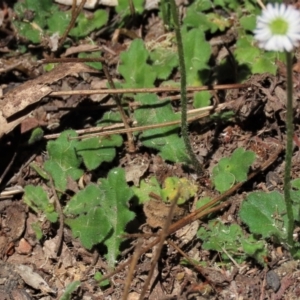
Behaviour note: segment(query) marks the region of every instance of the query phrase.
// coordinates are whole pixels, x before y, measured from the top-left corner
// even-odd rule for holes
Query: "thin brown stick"
[[[183,250],[172,241],[173,240],[168,239],[167,242],[179,253],[193,266],[197,268],[198,266]]]
[[[171,224],[176,206],[178,200],[180,196],[180,188],[173,200],[169,210],[168,215],[166,219],[160,235],[158,245],[155,251],[155,254],[151,262],[151,267],[148,274],[147,278],[144,284],[143,288],[139,297],[139,300],[143,300],[145,296],[156,266],[161,254],[161,251],[164,244],[165,240],[169,234],[169,228]]]
[[[279,144],[276,146],[278,147],[274,154],[258,169],[253,172],[248,176],[247,181],[240,183],[238,183],[222,195],[218,196],[208,203],[194,212],[193,212],[186,217],[178,221],[170,226],[169,235],[174,233],[180,228],[192,222],[196,219],[205,216],[210,213],[214,210],[220,209],[228,206],[230,200],[227,201],[209,210],[203,211],[216,203],[231,195],[238,189],[246,182],[255,176],[269,167],[278,157],[278,156],[282,151],[283,147]],[[124,269],[130,262],[126,262],[119,265],[114,271],[109,274],[105,275],[101,280],[102,281],[109,278]],[[141,255],[145,253],[155,246],[156,244],[160,242],[161,237],[159,237],[142,249]],[[184,222],[181,221],[184,219]]]
[[[58,49],[62,46],[66,39],[70,31],[73,27],[75,23],[77,18],[81,11],[87,0],[82,0],[80,4],[76,10],[76,0],[73,0],[72,7],[72,15],[71,20],[67,28],[61,38],[58,47]]]
[[[15,160],[16,156],[17,156],[17,152],[14,152],[14,153],[9,163],[6,167],[0,178],[0,184],[1,184],[4,178],[10,169]]]
[[[84,130],[84,136],[75,137],[69,139],[78,139],[95,137],[104,136],[115,134],[123,134],[129,132],[143,131],[151,129],[159,128],[164,127],[180,124],[180,120],[177,120],[173,121],[156,124],[142,126],[132,127],[128,129],[119,129],[103,131],[104,130],[108,128],[110,126],[102,127],[97,127],[91,128],[87,130]],[[190,122],[201,119],[202,118],[209,115],[209,112],[206,113],[200,116],[193,116],[189,118],[188,117],[188,122]],[[45,135],[44,138],[50,140],[48,139],[53,139],[58,137],[61,134],[53,134],[49,135]],[[112,126],[118,127],[125,126],[122,124],[115,124]],[[82,135],[83,131],[82,130],[78,130],[77,133],[80,132]],[[89,132],[93,132],[91,134],[87,133]]]
[[[47,96],[56,96],[77,95],[83,95],[106,94],[111,94],[134,93],[151,93],[174,92],[179,92],[179,88],[169,87],[162,87],[158,88],[138,88],[116,89],[102,89],[88,90],[66,91],[62,91],[52,92]],[[225,85],[206,86],[196,87],[187,87],[187,92],[198,91],[221,90],[236,89],[245,88],[251,86],[248,84],[227,84]]]
[[[57,244],[55,246],[55,250],[54,250],[57,255],[60,252],[62,244],[63,236],[64,221],[64,217],[61,205],[58,197],[57,194],[52,177],[50,176],[49,175],[50,186],[55,200],[56,208],[57,211],[59,215],[59,228],[57,232],[58,240]]]
[[[19,169],[18,173],[13,175],[13,177],[7,182],[7,186],[9,186],[15,179],[15,178],[19,177],[23,170],[25,168],[34,160],[37,155],[38,154],[33,154]]]
[[[130,128],[127,116],[122,106],[119,94],[113,94],[112,96],[116,104],[122,119],[125,129],[129,130]],[[128,141],[128,149],[131,153],[135,152],[134,138],[132,132],[128,131],[126,133]],[[102,66],[104,73],[107,79],[111,89],[116,89],[115,85],[111,76],[105,63],[103,63]]]
[[[73,63],[84,62],[103,62],[107,61],[105,59],[101,57],[89,58],[74,58],[64,57],[62,58],[48,58],[41,61],[43,64],[52,63],[70,63],[75,62]]]
[[[126,300],[128,299],[128,295],[132,281],[133,275],[134,275],[134,271],[140,257],[143,240],[141,239],[139,239],[135,247],[134,253],[133,253],[130,264],[129,268],[125,282],[122,298],[122,300]]]

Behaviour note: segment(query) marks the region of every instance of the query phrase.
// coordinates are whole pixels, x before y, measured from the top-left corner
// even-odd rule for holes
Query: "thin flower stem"
[[[285,201],[288,220],[287,237],[287,242],[290,249],[292,256],[294,253],[294,242],[293,237],[294,223],[294,219],[292,207],[292,202],[290,193],[291,185],[290,181],[291,175],[292,158],[293,148],[293,130],[294,132],[293,123],[293,91],[292,68],[292,57],[291,52],[286,52],[287,70],[287,105],[286,122],[287,134],[286,153],[285,162],[284,185],[284,195]]]
[[[176,37],[177,45],[179,60],[179,64],[181,76],[181,102],[182,106],[181,119],[181,129],[182,135],[185,145],[187,152],[191,160],[191,162],[195,169],[198,175],[200,175],[203,173],[203,169],[193,151],[191,145],[188,134],[187,111],[186,80],[186,71],[184,59],[184,53],[182,39],[180,29],[179,20],[179,16],[175,0],[170,1],[171,6],[171,10],[172,16],[174,22],[174,26]]]

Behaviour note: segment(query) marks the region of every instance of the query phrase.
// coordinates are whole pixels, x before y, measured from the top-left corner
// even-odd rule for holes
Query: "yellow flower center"
[[[278,18],[274,20],[270,23],[270,28],[273,35],[286,35],[288,32],[289,25],[287,21],[286,20],[281,18]]]

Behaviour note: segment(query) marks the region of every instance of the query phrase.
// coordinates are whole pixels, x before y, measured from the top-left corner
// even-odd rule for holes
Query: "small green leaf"
[[[77,137],[76,131],[64,131],[57,140],[53,141],[49,141],[47,145],[47,149],[49,156],[49,160],[46,161],[44,165],[45,170],[51,175],[54,180],[55,187],[63,192],[67,186],[67,177],[70,176],[73,180],[77,180],[82,176],[83,172],[79,167],[81,162],[76,153],[77,140],[70,140],[71,137]]]
[[[49,176],[48,175],[37,163],[33,162],[31,164],[30,162],[30,167],[41,177],[46,180],[49,180]]]
[[[57,212],[56,212],[53,204],[49,202],[48,197],[45,191],[39,186],[27,185],[24,189],[24,194],[23,201],[31,208],[36,212],[43,212],[46,216],[46,217],[49,221],[54,223],[57,222],[58,216]]]
[[[123,17],[123,18],[130,15],[130,8],[127,0],[119,0],[118,3],[118,4],[115,9],[117,10],[115,11]],[[144,10],[144,0],[133,0],[132,3],[136,12],[138,13],[142,13]]]
[[[210,92],[208,91],[204,91],[200,92],[196,92],[194,95],[194,97],[193,104],[194,108],[200,108],[208,106],[211,104],[210,101],[211,97],[212,97]]]
[[[43,234],[40,224],[37,222],[33,223],[31,223],[31,226],[35,234],[37,239],[40,240],[43,238]]]
[[[266,72],[267,69],[270,74],[276,74],[277,69],[277,65],[273,62],[275,62],[275,58],[274,53],[270,52],[267,52],[256,58],[253,62],[252,69],[252,73],[254,74],[256,73],[261,74]]]
[[[209,197],[204,197],[200,199],[198,201],[197,199],[196,206],[196,208],[195,206],[196,210],[197,210],[211,201],[211,198]]]
[[[97,122],[97,126],[107,126],[122,122],[122,120],[119,112],[116,112],[111,111],[104,113],[104,114],[100,121]]]
[[[139,39],[135,39],[131,44],[128,50],[120,54],[121,63],[118,69],[120,73],[125,79],[125,83],[123,84],[123,88],[140,88],[153,87],[154,82],[156,77],[156,74],[151,66],[147,62],[149,54],[144,45],[143,41]]]
[[[255,159],[255,153],[251,151],[245,151],[242,147],[235,150],[230,158],[222,158],[219,162],[213,169],[212,179],[215,186],[218,191],[223,192],[227,190],[236,182],[241,182],[246,180],[249,167],[251,166]]]
[[[13,21],[13,25],[18,29],[18,34],[23,37],[35,44],[39,43],[40,41],[41,32],[33,27],[30,23],[26,23],[18,21]]]
[[[63,294],[60,298],[60,300],[71,300],[72,293],[76,291],[81,284],[81,282],[79,281],[75,281],[70,283],[69,283],[65,289],[64,293]]]
[[[240,20],[239,19],[240,23],[245,30],[252,31],[255,29],[256,25],[256,16],[252,15],[248,16],[243,16]]]
[[[242,203],[239,214],[242,221],[249,227],[250,231],[254,234],[260,234],[264,238],[276,237],[277,241],[282,242],[286,240],[287,225],[288,217],[287,219],[285,203],[283,197],[280,193],[276,192],[267,193],[263,192],[254,192],[249,194],[247,198]]]
[[[36,128],[31,132],[31,135],[28,141],[28,144],[31,145],[38,141],[39,141],[43,138],[44,132],[40,127]]]
[[[296,178],[298,179],[295,179],[291,181],[291,185],[292,187],[298,189],[296,190],[300,190],[300,178]]]
[[[70,36],[78,37],[85,37],[90,34],[90,33],[96,29],[99,29],[107,23],[108,19],[108,12],[102,9],[100,9],[95,11],[93,15],[88,17],[83,13],[80,14],[77,19],[76,25],[70,32]]]
[[[78,155],[82,156],[85,165],[89,170],[93,170],[100,166],[104,162],[111,162],[114,158],[116,154],[116,147],[120,147],[123,141],[121,135],[113,135],[105,137],[86,139],[77,144],[76,148]]]
[[[101,287],[104,288],[109,286],[110,284],[109,280],[107,279],[104,280],[99,283],[100,288]],[[101,272],[96,272],[94,276],[94,278],[96,281],[100,281],[102,279],[103,275]]]
[[[178,124],[173,126],[163,127],[147,130],[144,131],[141,135],[141,141],[144,146],[156,149],[160,151],[160,155],[166,160],[177,162],[189,162],[189,158],[187,154],[183,140],[178,135],[179,128]],[[180,116],[175,114],[169,101],[163,101],[158,100],[157,96],[152,94],[143,94],[135,97],[135,100],[141,102],[144,106],[135,110],[134,114],[139,126],[156,124],[169,121],[178,120]]]
[[[217,190],[221,193],[225,192],[233,186],[236,180],[235,176],[232,174],[228,172],[220,172],[217,174],[213,175],[213,182],[216,189]]]

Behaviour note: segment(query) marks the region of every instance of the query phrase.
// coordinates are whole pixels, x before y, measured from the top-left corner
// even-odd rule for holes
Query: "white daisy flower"
[[[292,6],[288,6],[284,4],[280,4],[276,3],[273,5],[269,3],[263,11],[261,16],[257,17],[257,25],[254,31],[254,37],[258,42],[260,48],[271,51],[281,51],[279,52],[287,51],[289,52],[293,50],[293,48],[299,45],[300,39],[300,12]]]

